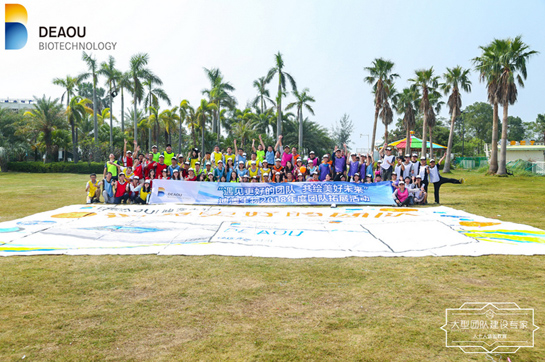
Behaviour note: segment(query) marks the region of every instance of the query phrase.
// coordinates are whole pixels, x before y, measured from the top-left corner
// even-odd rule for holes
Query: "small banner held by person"
[[[151,204],[161,204],[172,203],[206,205],[333,205],[395,205],[392,195],[393,189],[390,182],[384,182],[369,184],[359,184],[348,182],[311,182],[289,183],[233,183],[211,182],[184,182],[172,180],[154,180],[150,201]]]

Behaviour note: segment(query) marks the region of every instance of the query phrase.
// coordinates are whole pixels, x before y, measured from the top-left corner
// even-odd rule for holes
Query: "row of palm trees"
[[[371,145],[375,145],[377,121],[379,117],[385,127],[385,143],[388,143],[388,127],[393,121],[393,110],[402,115],[408,141],[411,129],[414,129],[417,111],[421,114],[423,119],[422,140],[422,154],[427,155],[427,130],[431,147],[432,143],[432,131],[436,121],[436,116],[444,102],[441,101],[441,93],[448,97],[447,104],[451,118],[450,130],[444,168],[444,172],[450,172],[452,147],[455,121],[461,113],[462,104],[460,91],[471,92],[470,70],[459,66],[448,68],[441,77],[436,74],[433,67],[416,70],[413,78],[409,79],[410,85],[399,92],[395,88],[395,81],[400,76],[393,72],[394,63],[379,57],[373,61],[371,66],[363,68],[369,73],[363,80],[371,85],[374,95],[375,112]],[[527,77],[526,64],[529,58],[537,53],[522,41],[521,36],[513,38],[496,39],[486,46],[480,46],[482,54],[472,60],[481,81],[486,84],[488,100],[494,107],[493,132],[489,170],[489,174],[506,175],[506,153],[508,122],[508,107],[517,101],[517,84],[522,88]],[[499,118],[498,113],[499,105],[503,106],[502,134],[500,159],[498,165],[498,128]],[[405,153],[410,153],[410,145],[407,141]],[[433,157],[433,146],[429,153]]]
[[[201,100],[196,108],[192,107],[188,100],[182,100],[178,106],[160,111],[160,99],[170,107],[172,102],[162,87],[163,81],[148,67],[149,55],[142,52],[131,57],[128,70],[124,72],[116,68],[116,59],[110,55],[107,61],[100,63],[90,54],[83,52],[82,58],[88,70],[76,77],[54,78],[53,83],[64,88],[61,103],[66,96],[66,117],[71,129],[73,152],[77,163],[78,145],[78,123],[88,114],[93,116],[94,124],[94,141],[98,144],[99,115],[97,97],[97,89],[100,77],[104,80],[109,100],[109,108],[102,110],[102,118],[110,118],[110,150],[113,150],[113,98],[120,94],[121,102],[121,132],[125,135],[125,110],[124,101],[126,91],[132,96],[132,109],[129,114],[134,127],[134,139],[138,138],[138,129],[144,127],[148,129],[148,143],[152,144],[152,135],[157,140],[162,128],[165,132],[165,138],[170,144],[172,133],[178,132],[178,149],[182,148],[183,123],[187,126],[191,134],[194,146],[196,143],[196,131],[201,130],[201,147],[204,148],[205,132],[209,121],[211,121],[211,132],[216,134],[219,143],[226,120],[238,119],[241,123],[229,128],[238,133],[244,133],[246,128],[254,128],[260,124],[266,124],[265,132],[276,131],[277,136],[282,134],[282,122],[284,118],[281,100],[287,96],[286,79],[290,82],[295,101],[286,105],[285,110],[296,109],[299,126],[299,147],[303,148],[303,127],[304,121],[303,108],[314,115],[314,111],[311,105],[315,100],[309,93],[308,88],[298,91],[293,77],[285,71],[281,52],[275,53],[275,66],[270,69],[266,76],[260,78],[254,82],[257,94],[251,105],[247,106],[242,115],[237,113],[237,99],[231,94],[235,89],[231,83],[226,81],[218,68],[204,69],[211,86],[201,92],[207,98]],[[93,100],[74,94],[83,85],[83,80],[92,79]],[[267,85],[278,75],[278,93],[274,101],[271,97]],[[277,121],[275,126],[271,120],[274,115]],[[144,111],[139,111],[139,106],[143,104]],[[248,111],[252,105],[255,111]]]

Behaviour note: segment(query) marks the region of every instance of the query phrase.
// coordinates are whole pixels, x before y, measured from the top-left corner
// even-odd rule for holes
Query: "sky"
[[[39,38],[39,26],[86,26],[85,42],[117,42],[115,50],[90,51],[101,62],[114,55],[119,69],[127,71],[131,55],[142,52],[150,55],[149,67],[164,81],[163,87],[175,106],[187,98],[194,106],[203,98],[201,91],[209,86],[203,68],[219,68],[225,77],[236,89],[234,93],[241,108],[257,94],[252,82],[265,75],[274,64],[274,54],[281,51],[286,71],[294,77],[299,89],[307,88],[316,101],[313,105],[315,116],[305,113],[311,119],[330,129],[346,112],[355,125],[352,147],[367,149],[374,118],[374,105],[370,86],[362,81],[366,74],[364,68],[380,57],[393,61],[400,77],[396,84],[398,90],[406,87],[415,70],[433,66],[437,75],[442,75],[448,66],[472,67],[471,59],[480,54],[479,46],[489,44],[493,39],[522,35],[523,41],[541,53],[529,60],[526,86],[518,90],[518,101],[508,112],[527,121],[534,121],[538,113],[545,113],[543,98],[545,91],[545,61],[545,31],[542,22],[545,6],[545,0],[527,0],[515,3],[502,0],[457,1],[453,2],[414,0],[355,1],[293,0],[289,1],[263,0],[230,0],[156,1],[126,0],[110,1],[18,0],[28,11],[28,43],[21,50],[4,50],[4,37],[0,37],[0,98],[30,98],[44,95],[56,98],[63,94],[62,88],[51,83],[53,78],[79,74],[86,70],[79,51],[39,50],[39,41],[72,41],[67,38]],[[462,95],[463,107],[486,99],[486,90],[474,71],[471,76],[472,93]],[[114,103],[114,115],[121,113],[119,96]],[[380,123],[377,132],[377,141],[383,135],[384,128]],[[440,116],[449,117],[445,106]],[[270,92],[275,95],[275,88],[271,82]],[[284,102],[291,102],[294,96],[290,95]]]

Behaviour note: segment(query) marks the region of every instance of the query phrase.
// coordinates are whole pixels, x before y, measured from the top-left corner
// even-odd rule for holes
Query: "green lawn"
[[[444,322],[445,308],[455,308],[468,301],[517,302],[520,307],[535,307],[535,323],[543,328],[545,324],[545,287],[545,256],[505,256],[463,257],[312,259],[291,260],[244,257],[148,256],[45,256],[0,258],[0,361],[30,360],[42,361],[277,360],[318,361],[486,361],[483,355],[471,355],[444,346],[444,332],[439,328]],[[498,178],[467,172],[456,172],[454,177],[466,177],[465,185],[443,185],[442,204],[482,215],[544,228],[545,178],[529,177]],[[0,174],[0,222],[66,205],[85,202],[84,186],[88,176],[47,174]],[[545,339],[540,329],[536,333],[535,348],[524,349],[510,356],[512,361],[545,361]]]

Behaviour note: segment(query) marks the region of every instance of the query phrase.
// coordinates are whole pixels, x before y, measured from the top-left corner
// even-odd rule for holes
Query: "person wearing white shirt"
[[[393,170],[395,163],[395,156],[392,155],[392,148],[388,146],[389,147],[386,147],[386,143],[383,148],[380,151],[380,155],[383,159],[381,165],[381,169],[382,179],[386,180],[390,180]]]
[[[428,168],[429,180],[434,186],[434,191],[435,203],[439,205],[439,196],[440,186],[445,183],[462,184],[464,180],[463,179],[459,179],[445,178],[440,175],[438,167],[444,159],[446,155],[444,155],[437,164],[434,159],[430,159],[430,164]]]

